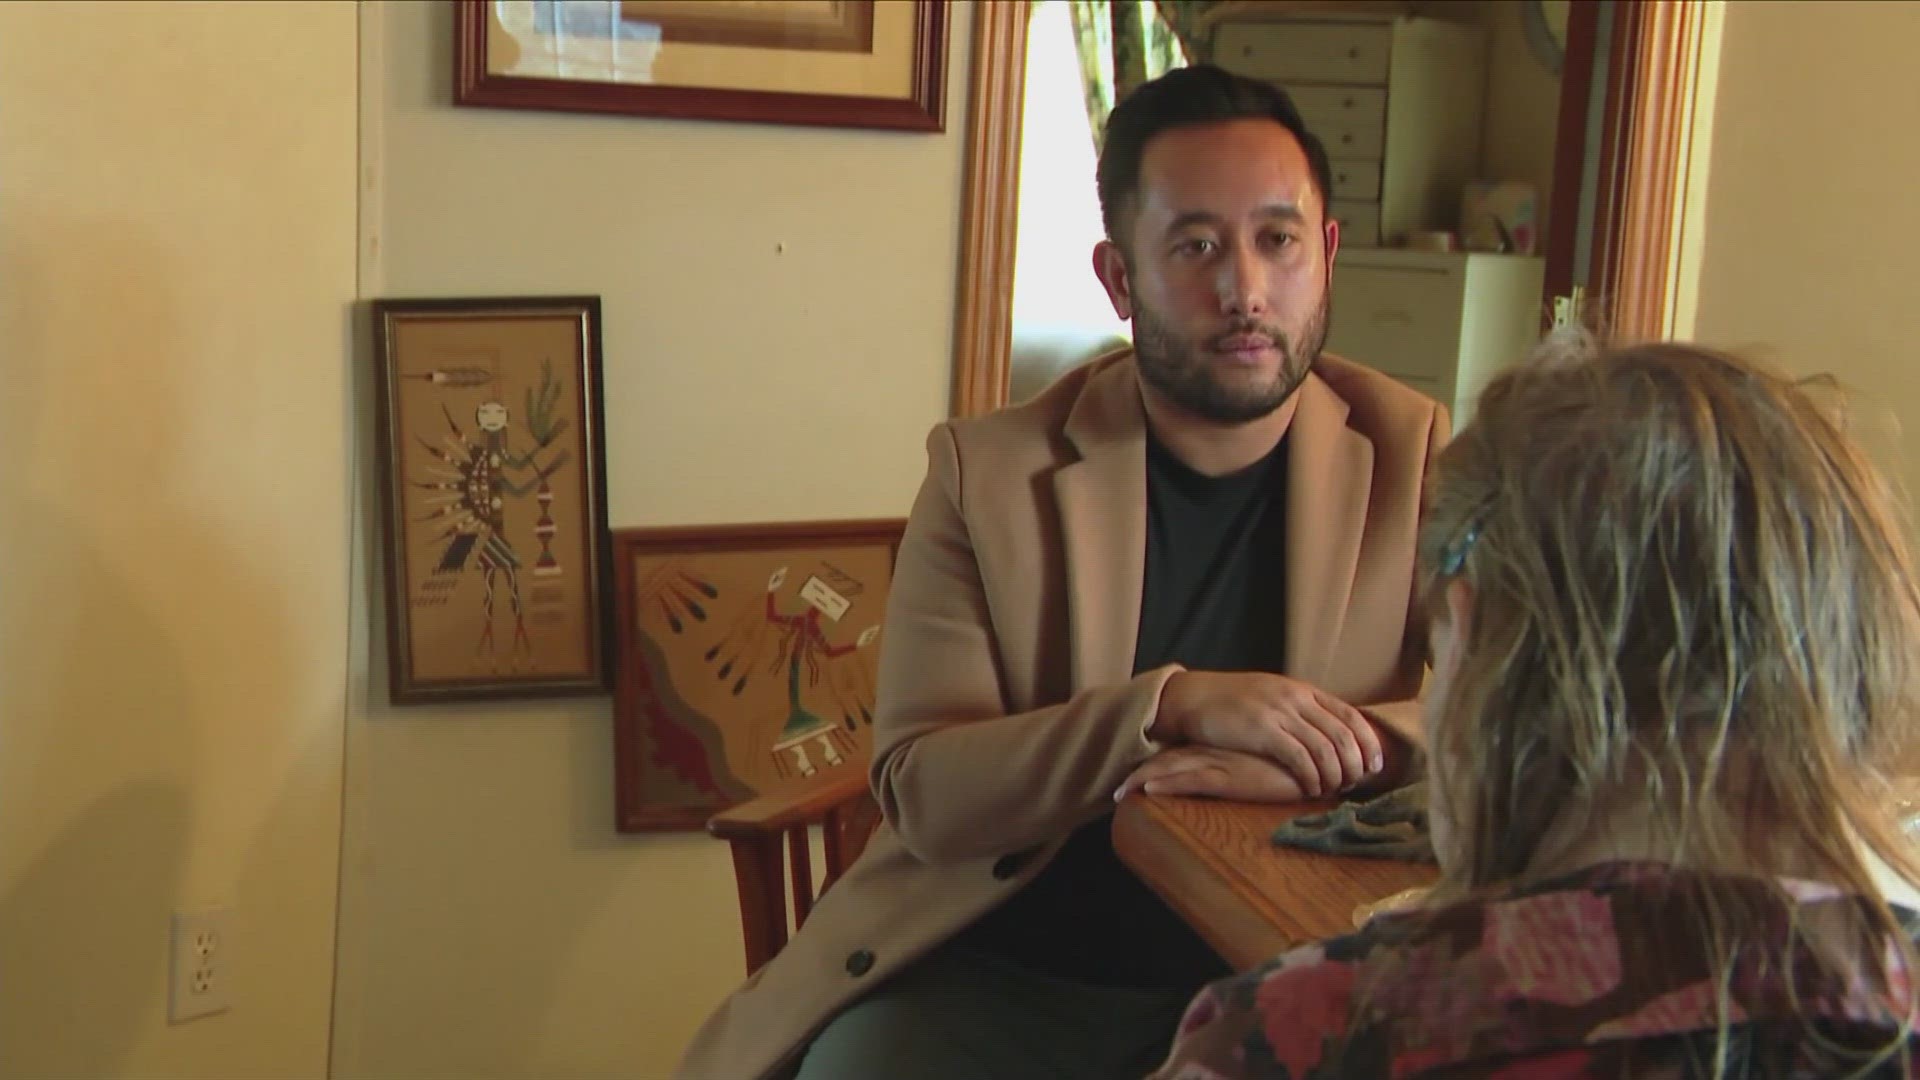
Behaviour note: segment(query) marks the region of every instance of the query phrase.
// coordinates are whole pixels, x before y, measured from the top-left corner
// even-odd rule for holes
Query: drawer
[[[1328,346],[1331,351],[1384,372],[1430,393],[1452,386],[1457,366],[1463,301],[1464,272],[1421,268],[1399,268],[1343,265],[1337,256],[1333,278]]]
[[[1341,244],[1362,247],[1376,247],[1381,245],[1380,227],[1381,219],[1379,203],[1336,199],[1329,203],[1329,213],[1340,225]]]
[[[1349,160],[1333,159],[1331,163],[1332,190],[1331,197],[1338,200],[1376,200],[1380,197],[1382,163],[1378,160]]]
[[[1279,22],[1233,22],[1222,24],[1215,35],[1213,61],[1232,72],[1269,80],[1349,84],[1383,84],[1387,81],[1392,34],[1391,24],[1296,21]]]
[[[1330,157],[1377,158],[1383,156],[1386,130],[1387,92],[1383,89],[1351,87],[1289,86],[1288,90],[1309,130],[1323,142]]]

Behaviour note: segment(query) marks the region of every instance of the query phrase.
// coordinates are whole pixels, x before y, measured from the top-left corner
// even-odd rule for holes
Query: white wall
[[[207,3],[0,4],[0,567],[0,1075],[15,1077],[322,1077],[327,1070],[347,637],[346,316],[354,294],[355,18],[351,4]],[[227,955],[233,1010],[177,1027],[166,1024],[169,916],[175,909],[231,905]]]
[[[1920,492],[1920,382],[1913,377],[1920,313],[1910,294],[1920,275],[1920,207],[1911,196],[1912,177],[1920,174],[1920,135],[1910,122],[1920,103],[1920,85],[1914,81],[1911,43],[1920,38],[1920,5],[1852,0],[1733,3],[1725,7],[1704,226],[1696,337],[1718,345],[1748,347],[1798,372],[1831,372],[1847,386],[1859,428],[1884,465],[1912,492]]]
[[[926,135],[452,108],[448,5],[399,3],[368,8],[370,244],[369,296],[600,293],[606,313],[606,400],[611,521],[617,526],[904,515],[924,469],[923,437],[948,408],[968,38],[964,4],[951,31],[947,133]],[[339,1078],[663,1076],[700,1019],[741,976],[738,914],[725,845],[697,833],[635,838],[613,832],[610,708],[606,700],[400,709],[386,706],[378,608],[356,611],[334,1068]],[[374,531],[363,438],[357,598],[373,595],[364,543]],[[362,382],[356,407],[365,420],[372,390]]]

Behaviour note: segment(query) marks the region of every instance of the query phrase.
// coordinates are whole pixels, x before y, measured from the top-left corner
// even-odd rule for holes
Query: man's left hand
[[[1185,745],[1163,750],[1144,762],[1125,780],[1115,794],[1116,802],[1136,792],[1152,795],[1200,796],[1262,803],[1287,803],[1301,801],[1304,791],[1290,772],[1276,762],[1256,755],[1201,745]]]

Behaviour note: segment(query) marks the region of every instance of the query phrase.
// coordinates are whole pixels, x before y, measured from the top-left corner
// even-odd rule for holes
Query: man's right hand
[[[1190,743],[1262,756],[1275,761],[1292,773],[1308,797],[1328,796],[1356,785],[1383,769],[1384,757],[1380,734],[1356,708],[1303,681],[1272,673],[1181,671],[1172,676],[1163,689],[1157,716],[1147,733],[1150,738],[1166,743]]]

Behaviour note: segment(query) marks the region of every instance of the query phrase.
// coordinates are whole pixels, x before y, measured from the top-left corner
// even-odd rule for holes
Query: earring
[[[1477,523],[1472,525],[1451,545],[1443,553],[1440,569],[1441,575],[1450,577],[1455,575],[1460,571],[1469,552],[1479,537],[1479,527]]]

